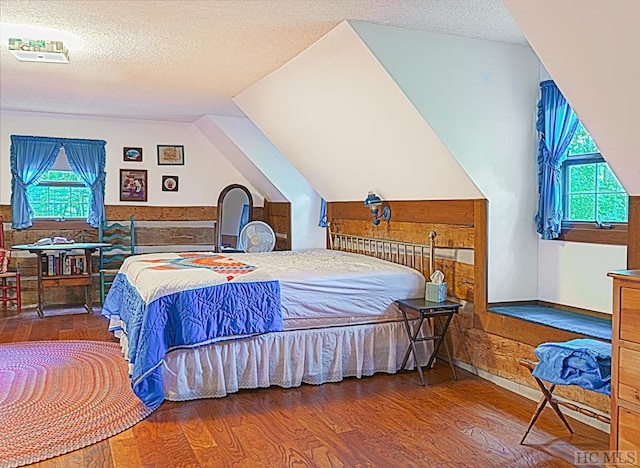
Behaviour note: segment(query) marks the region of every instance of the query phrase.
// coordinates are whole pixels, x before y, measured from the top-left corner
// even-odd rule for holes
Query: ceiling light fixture
[[[37,40],[29,39],[9,38],[9,50],[18,60],[23,61],[35,62],[56,63],[69,63],[69,54],[62,41],[51,41],[39,39]]]

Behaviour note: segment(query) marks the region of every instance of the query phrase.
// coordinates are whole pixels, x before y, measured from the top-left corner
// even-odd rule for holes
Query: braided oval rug
[[[100,441],[127,429],[152,413],[133,393],[127,371],[127,364],[117,343],[86,341],[41,341],[4,344],[0,344],[0,467],[12,467],[33,463],[78,449]]]

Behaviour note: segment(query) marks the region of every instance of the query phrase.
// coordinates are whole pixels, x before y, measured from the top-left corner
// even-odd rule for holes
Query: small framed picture
[[[184,146],[174,145],[157,145],[158,165],[184,165]]]
[[[175,192],[179,191],[178,190],[178,176],[171,176],[163,175],[162,178],[162,191]]]
[[[139,147],[123,147],[123,160],[130,162],[142,162],[142,154],[143,150]]]
[[[120,201],[147,202],[147,170],[132,170],[120,169]]]

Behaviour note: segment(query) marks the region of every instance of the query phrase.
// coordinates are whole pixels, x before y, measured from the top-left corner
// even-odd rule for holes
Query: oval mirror
[[[217,243],[216,247],[218,252],[242,252],[238,248],[238,237],[241,230],[246,224],[253,219],[253,202],[252,197],[247,188],[242,185],[237,184],[233,184],[224,188],[219,195],[217,209]]]

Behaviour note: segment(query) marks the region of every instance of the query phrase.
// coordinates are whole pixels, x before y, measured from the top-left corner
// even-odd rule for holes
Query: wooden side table
[[[444,342],[445,348],[454,380],[457,380],[452,358],[448,345],[445,339],[446,333],[454,314],[458,313],[461,304],[449,301],[439,302],[435,302],[427,301],[421,298],[415,298],[413,299],[405,299],[396,301],[402,313],[405,326],[410,343],[405,354],[403,362],[400,370],[404,370],[410,354],[413,353],[414,360],[422,385],[426,385],[424,376],[418,360],[416,349],[416,343],[424,341],[434,341],[434,347],[426,365],[429,370],[435,358],[442,343]],[[434,325],[434,329],[431,336],[419,336],[422,325],[425,319],[433,319]],[[416,314],[419,318],[419,322],[412,332],[409,322],[408,312]],[[438,330],[434,330],[437,326]]]
[[[100,249],[112,245],[107,243],[71,243],[68,244],[34,245],[35,244],[13,246],[12,249],[26,251],[38,255],[38,264],[37,268],[38,276],[38,301],[37,312],[40,318],[44,318],[44,304],[43,295],[45,286],[55,287],[80,286],[84,286],[84,306],[88,313],[93,313],[92,302],[92,279],[93,273],[91,256],[93,252]],[[84,265],[83,271],[74,274],[57,271],[55,274],[43,275],[43,265],[47,260],[47,254],[53,254],[65,251],[75,251],[83,251]]]

